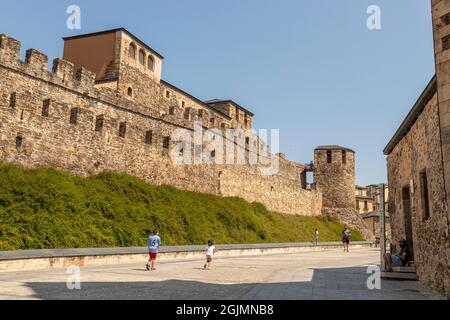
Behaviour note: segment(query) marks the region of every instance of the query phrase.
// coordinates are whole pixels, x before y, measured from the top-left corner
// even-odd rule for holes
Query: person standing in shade
[[[147,271],[156,270],[156,262],[159,250],[159,248],[161,244],[161,240],[159,236],[159,230],[154,230],[153,235],[149,237],[148,241],[149,257],[149,261],[146,266]]]
[[[344,248],[344,252],[349,252],[349,248],[351,233],[350,231],[346,226],[344,230],[342,233],[342,240]]]
[[[315,230],[315,244],[318,245],[319,235],[319,231],[317,227]]]

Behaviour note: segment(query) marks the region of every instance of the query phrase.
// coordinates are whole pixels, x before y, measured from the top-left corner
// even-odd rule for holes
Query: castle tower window
[[[239,121],[240,119],[239,109],[236,108],[236,121]]]
[[[134,59],[136,59],[136,55],[137,49],[135,44],[133,43],[132,42],[129,46],[129,58]]]
[[[244,119],[244,125],[246,129],[248,126],[248,118],[247,114],[245,114]]]
[[[186,104],[185,101],[182,101],[181,105],[183,109],[184,107],[185,109]]]
[[[146,144],[151,145],[153,142],[153,132],[154,131],[150,130],[146,132],[146,136],[145,140]]]
[[[450,35],[443,37],[442,40],[442,46],[444,51],[450,49]]]
[[[10,106],[11,108],[15,108],[16,104],[16,99],[17,95],[15,92],[11,94],[10,97]]]
[[[430,219],[430,209],[429,198],[428,181],[426,169],[420,173],[420,182],[421,194],[422,210],[423,218],[425,221]]]
[[[179,152],[179,157],[183,157],[184,155],[184,149],[181,149]]]
[[[273,186],[271,186],[271,192],[275,192],[273,191],[275,190]]]
[[[139,52],[139,62],[141,65],[145,65],[145,51],[141,49]]]
[[[20,134],[17,134],[16,139],[16,149],[21,149],[23,144],[23,138],[22,134],[18,133]]]
[[[212,153],[210,155],[213,160],[216,156],[216,151],[214,150],[210,152]]]
[[[154,71],[154,58],[150,55],[149,55],[147,63],[147,66],[149,70]]]
[[[450,23],[450,13],[447,13],[447,14],[441,17],[441,21],[445,24],[443,25],[449,25]]]
[[[129,97],[133,97],[133,90],[130,86],[127,90],[127,94]]]
[[[170,91],[166,90],[166,94],[165,95],[168,100],[170,97]]]
[[[246,145],[249,145],[250,143],[250,137],[246,137],[245,140]]]
[[[173,106],[169,108],[169,114],[171,115],[175,115],[176,108]]]
[[[189,120],[190,118],[191,109],[190,108],[186,108],[188,109],[185,109],[184,114],[184,119]]]
[[[169,137],[164,137],[163,142],[163,148],[165,149],[169,149],[170,147],[171,138]]]
[[[100,115],[96,117],[95,130],[97,132],[101,132],[103,128],[104,120],[104,116],[102,115]]]
[[[121,124],[120,122],[119,129],[119,137],[124,138],[125,138],[126,134],[127,125],[126,122],[122,122]]]
[[[51,99],[47,99],[43,101],[42,111],[41,115],[43,116],[41,117],[49,117],[50,100]]]
[[[331,164],[332,162],[332,152],[331,150],[327,150],[327,163]]]
[[[70,114],[70,124],[75,125],[77,125],[79,112],[80,112],[80,109],[76,107],[77,108],[72,108]]]
[[[198,112],[198,116],[199,118],[203,118],[204,113],[202,109],[199,109]]]
[[[347,163],[347,153],[344,149],[342,152],[342,163],[345,164]]]

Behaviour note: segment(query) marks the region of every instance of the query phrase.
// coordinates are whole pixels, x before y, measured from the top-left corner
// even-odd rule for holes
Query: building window
[[[50,99],[47,99],[43,101],[42,111],[41,115],[43,116],[41,117],[48,117],[49,115]]]
[[[331,164],[332,162],[332,152],[331,150],[327,150],[327,163]]]
[[[17,94],[15,92],[11,94],[10,97],[10,106],[11,108],[15,108],[16,104],[16,98]]]
[[[239,109],[236,108],[236,121],[239,121],[240,119]]]
[[[164,137],[163,142],[163,148],[165,149],[169,149],[170,147],[171,138],[169,137]]]
[[[101,132],[103,128],[104,120],[104,116],[102,115],[100,115],[96,117],[95,130],[97,132]]]
[[[185,101],[182,101],[181,104],[182,108],[185,108],[186,104]]]
[[[447,14],[441,17],[441,21],[446,25],[449,25],[450,23],[450,13],[447,13]]]
[[[169,108],[169,115],[175,115],[175,110],[177,109],[173,106]]]
[[[78,120],[79,108],[72,108],[70,114],[70,124],[75,125],[77,125]]]
[[[250,143],[250,137],[246,137],[245,140],[246,145],[249,145]]]
[[[170,91],[166,90],[166,94],[165,95],[168,100],[170,97]]]
[[[153,142],[153,132],[154,131],[150,130],[146,132],[146,135],[145,140],[146,144],[151,145]]]
[[[356,202],[356,209],[359,210],[360,210],[360,203],[358,199]]]
[[[184,114],[184,119],[189,120],[190,118],[191,109],[190,108],[186,108],[188,109],[185,109]]]
[[[342,151],[342,163],[345,164],[347,163],[347,153],[346,151]]]
[[[136,59],[136,53],[137,49],[135,44],[133,43],[132,42],[129,46],[129,57],[132,59]]]
[[[226,129],[226,124],[224,123],[222,123],[221,126],[222,129]]]
[[[248,126],[248,116],[246,113],[244,116],[244,125],[246,129]]]
[[[210,152],[212,153],[210,155],[213,160],[216,156],[216,151],[214,150]]]
[[[210,124],[213,128],[215,124],[215,118],[210,118]]]
[[[130,86],[127,90],[127,94],[129,97],[133,97],[133,90]]]
[[[119,129],[119,137],[124,138],[125,138],[126,134],[127,125],[126,122],[122,122],[121,124],[120,122]]]
[[[22,134],[18,133],[20,134],[17,134],[16,139],[16,149],[21,149],[23,144],[23,138]]]
[[[367,211],[368,211],[369,207],[368,209],[368,201],[364,201],[364,210]]]
[[[198,116],[199,118],[203,118],[204,113],[202,109],[199,109],[198,112]]]
[[[423,216],[424,220],[428,220],[430,217],[430,210],[429,197],[428,182],[426,169],[420,173],[420,182],[421,192],[422,208]]]
[[[444,51],[450,49],[450,35],[443,37],[442,40],[442,46]]]
[[[150,55],[147,60],[147,66],[149,70],[154,71],[154,58]]]
[[[141,65],[145,65],[145,51],[141,49],[139,52],[139,62]]]

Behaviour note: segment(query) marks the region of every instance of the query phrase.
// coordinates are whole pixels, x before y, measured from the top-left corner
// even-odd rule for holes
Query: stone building
[[[366,239],[374,239],[373,233],[368,229],[355,208],[355,152],[348,148],[336,145],[329,145],[327,146],[320,146],[315,149],[313,177],[314,177],[314,185],[323,195],[323,211],[336,217],[344,223],[351,227],[359,229],[363,234]]]
[[[411,247],[419,280],[450,298],[450,263],[449,218],[448,206],[450,187],[450,42],[450,2],[443,0],[432,0],[432,11],[436,70],[436,74],[427,86],[383,152],[387,155],[388,176],[390,191],[389,211],[391,216],[391,226],[394,249],[398,249],[398,242],[402,239],[407,239]]]
[[[92,175],[106,170],[131,174],[154,184],[167,184],[182,189],[224,196],[239,196],[249,201],[263,203],[271,210],[288,214],[316,216],[322,213],[322,192],[306,187],[307,166],[290,161],[283,157],[274,157],[266,145],[249,131],[253,126],[253,113],[233,101],[217,99],[204,102],[162,79],[163,56],[123,28],[73,37],[64,38],[64,59],[54,59],[52,71],[47,70],[48,57],[34,49],[27,50],[25,61],[20,60],[20,42],[4,34],[0,36],[0,161],[19,164],[27,167],[46,166],[64,170],[80,176]],[[231,156],[244,155],[246,162],[242,164],[221,164],[214,161],[223,151],[220,146],[213,149],[206,143],[179,146],[172,133],[184,129],[195,140],[194,126],[199,123],[202,131],[212,130],[209,143],[224,136],[224,144],[233,146]],[[208,161],[194,162],[188,165],[172,161],[175,153],[182,157],[189,153],[188,147],[193,147],[193,157]],[[270,166],[274,158],[279,169],[275,174],[262,174],[262,169]],[[239,129],[239,136],[230,137],[224,134],[229,129]],[[248,159],[257,157],[268,163],[251,164]]]
[[[368,187],[356,186],[355,192],[356,204],[356,209],[360,215],[361,214],[375,211],[374,207],[375,209],[374,199],[369,192]]]

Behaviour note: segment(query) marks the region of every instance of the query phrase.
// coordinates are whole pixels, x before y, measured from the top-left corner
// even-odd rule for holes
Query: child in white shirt
[[[208,243],[208,245],[205,251],[206,259],[206,263],[204,266],[205,271],[207,268],[208,270],[211,268],[212,264],[213,257],[217,250],[214,244],[214,242],[213,240],[209,240]]]

